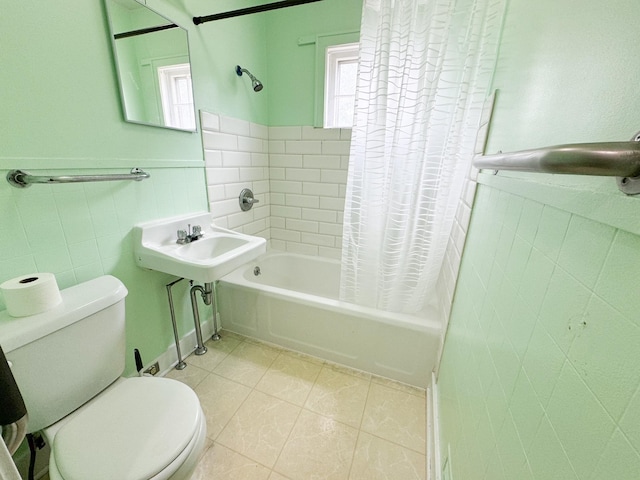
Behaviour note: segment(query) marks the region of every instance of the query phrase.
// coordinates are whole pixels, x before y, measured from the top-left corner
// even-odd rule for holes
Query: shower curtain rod
[[[219,13],[206,16],[193,17],[193,24],[198,25],[208,22],[213,21],[256,13],[263,12],[321,1],[323,0],[283,0],[281,1]],[[140,29],[114,34],[115,40],[156,32],[179,27],[175,24],[167,24],[154,27]]]
[[[473,161],[473,165],[479,169],[507,170],[544,173],[607,176],[616,176],[619,190],[628,195],[640,194],[640,135],[637,134],[632,142],[609,142],[597,143],[569,144],[515,152],[476,156]]]
[[[195,25],[199,25],[203,23],[229,18],[268,11],[316,2],[321,0],[284,0],[245,8],[204,16],[193,17],[193,22]]]

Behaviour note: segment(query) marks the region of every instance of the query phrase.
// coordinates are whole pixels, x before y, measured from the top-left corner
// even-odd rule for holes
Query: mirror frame
[[[198,131],[198,126],[193,83],[191,81],[191,95],[194,100],[192,113],[194,128],[182,128],[165,125],[162,117],[161,122],[156,123],[149,121],[145,121],[133,118],[127,106],[125,87],[122,76],[117,44],[118,37],[123,38],[123,34],[130,33],[128,32],[116,32],[114,26],[114,16],[112,3],[118,3],[117,0],[104,0],[105,10],[109,27],[109,35],[112,48],[113,62],[116,71],[120,98],[124,120],[129,123],[186,132],[195,133]],[[189,33],[187,29],[179,25],[164,15],[151,8],[139,0],[127,0],[139,5],[161,18],[165,21],[159,26],[160,28],[151,27],[149,32],[144,32],[145,28],[141,28],[139,34],[155,33],[157,31],[178,28],[185,34],[187,64],[191,70],[191,57],[189,41]],[[157,77],[154,81],[154,90],[153,94],[157,99],[161,116],[164,117],[162,107],[162,100],[160,96],[160,87]],[[162,63],[161,59],[154,59]],[[136,29],[130,32],[138,32]],[[166,25],[170,27],[162,28]],[[140,65],[140,59],[137,59]]]

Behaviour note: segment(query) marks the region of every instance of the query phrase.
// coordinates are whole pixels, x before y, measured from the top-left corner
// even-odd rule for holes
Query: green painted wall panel
[[[492,181],[481,181],[474,206],[439,374],[443,452],[451,445],[452,479],[573,479],[636,478],[640,461],[640,443],[637,425],[640,414],[640,357],[637,352],[640,333],[638,289],[640,260],[640,238],[632,232],[640,208],[621,196],[611,178],[502,173]],[[488,151],[507,151],[564,143],[629,139],[640,123],[640,112],[633,80],[640,71],[630,58],[640,53],[634,24],[640,17],[640,3],[629,1],[598,2],[510,0],[494,83],[499,92],[490,133]],[[610,219],[602,210],[609,197],[624,205],[625,221],[620,222],[619,212],[610,209]],[[526,181],[526,188],[507,185],[510,176]],[[555,191],[559,198],[548,197]]]

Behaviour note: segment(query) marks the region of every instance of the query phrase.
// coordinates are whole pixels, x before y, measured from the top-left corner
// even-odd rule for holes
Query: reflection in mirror
[[[187,31],[175,25],[169,20],[134,0],[105,0],[111,28],[111,35],[125,118],[130,122],[190,131],[196,131],[195,111],[192,86]]]

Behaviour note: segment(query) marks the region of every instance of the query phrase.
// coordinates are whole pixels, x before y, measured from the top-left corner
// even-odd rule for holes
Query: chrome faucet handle
[[[192,232],[191,234],[193,237],[202,235],[201,228],[201,226],[199,225],[194,225],[192,228]]]
[[[182,244],[186,243],[187,241],[187,231],[185,230],[178,230],[177,233],[177,243]]]

